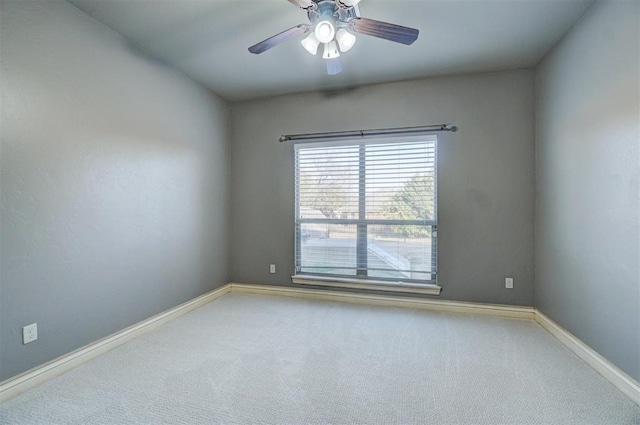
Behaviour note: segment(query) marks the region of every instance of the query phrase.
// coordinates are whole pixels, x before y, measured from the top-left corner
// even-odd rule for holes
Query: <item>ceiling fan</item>
[[[316,55],[320,44],[324,44],[324,51],[322,57],[326,60],[327,72],[330,76],[342,72],[342,65],[339,59],[340,52],[345,52],[351,49],[355,43],[356,39],[355,33],[368,35],[407,45],[411,44],[418,38],[419,30],[389,23],[360,17],[358,4],[361,0],[287,0],[293,4],[306,10],[310,24],[300,24],[262,41],[248,48],[252,54],[260,54],[284,42],[293,37],[309,34],[300,42],[309,53]]]

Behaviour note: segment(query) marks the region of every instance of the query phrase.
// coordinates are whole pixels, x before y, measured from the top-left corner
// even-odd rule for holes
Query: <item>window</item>
[[[390,290],[435,285],[437,280],[437,140],[434,134],[401,139],[312,144],[298,144],[295,148],[296,199],[295,206],[296,251],[295,258],[296,274],[295,283],[348,282],[357,287],[367,287],[361,284],[380,284]]]

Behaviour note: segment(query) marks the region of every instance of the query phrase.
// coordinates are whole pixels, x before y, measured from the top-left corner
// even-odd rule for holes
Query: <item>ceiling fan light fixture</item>
[[[302,46],[312,55],[316,55],[320,44],[320,42],[317,38],[315,34],[315,32],[311,32],[308,36],[301,41]]]
[[[324,44],[324,50],[323,59],[332,59],[336,58],[340,56],[340,54],[338,50],[337,44],[335,40],[332,41]]]
[[[340,29],[336,34],[336,40],[342,52],[346,52],[352,48],[356,41],[356,36],[344,29]]]
[[[248,48],[249,52],[253,54],[261,54],[291,39],[304,37],[301,43],[304,48],[314,56],[318,55],[320,43],[324,44],[324,51],[322,56],[326,64],[328,74],[333,75],[343,71],[339,56],[352,48],[356,41],[356,34],[370,36],[406,45],[410,45],[416,41],[420,31],[417,29],[361,17],[358,5],[361,0],[288,0],[292,4],[306,10],[309,23],[299,24],[272,36]]]
[[[315,31],[314,29],[315,36],[319,42],[324,43],[328,43],[334,39],[335,33],[335,29],[333,25],[330,21],[326,20],[322,20],[316,24]]]

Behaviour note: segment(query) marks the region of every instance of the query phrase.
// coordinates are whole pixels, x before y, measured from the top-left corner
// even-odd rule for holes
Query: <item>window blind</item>
[[[295,146],[295,182],[296,274],[304,274],[394,281],[435,283],[437,276],[437,140],[435,135],[415,136],[405,141],[358,141],[312,145],[300,144]]]

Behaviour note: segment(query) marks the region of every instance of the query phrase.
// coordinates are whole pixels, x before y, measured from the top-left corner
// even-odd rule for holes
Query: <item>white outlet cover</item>
[[[26,344],[31,342],[37,340],[38,336],[37,329],[37,323],[34,323],[27,326],[23,327],[23,344]]]
[[[505,287],[508,289],[513,289],[513,287],[514,279],[510,277],[506,277],[508,278],[505,278]]]
[[[275,272],[276,274],[276,265],[274,264],[270,264],[270,273],[274,274]]]

